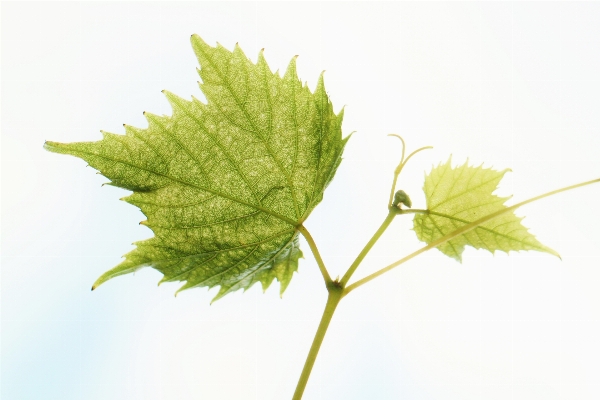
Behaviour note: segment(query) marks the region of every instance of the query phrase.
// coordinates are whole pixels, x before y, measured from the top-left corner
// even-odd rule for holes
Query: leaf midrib
[[[478,226],[474,230],[481,229],[487,231],[492,234],[498,236],[503,237],[509,240],[518,242],[519,243],[526,243],[523,241],[515,238],[506,234],[501,233],[489,228],[482,226]],[[429,214],[457,221],[465,224],[469,224],[473,222],[473,221],[464,220],[453,216],[441,213],[430,211]],[[447,234],[447,232],[443,232],[438,226],[435,221],[430,215],[426,217],[430,218],[436,227],[442,234],[442,236]],[[534,246],[530,243],[527,244],[540,249],[544,247]],[[510,221],[496,226],[500,226],[512,221]],[[465,236],[464,234],[460,236]],[[451,240],[449,243],[453,241]]]
[[[194,184],[190,182],[181,180],[168,175],[135,165],[119,159],[115,159],[104,155],[82,150],[74,150],[73,152],[81,153],[103,158],[107,160],[120,163],[157,175],[161,176],[184,185],[208,192],[238,203],[261,211],[267,214],[277,218],[290,224],[290,225],[297,226],[297,222],[287,217],[257,205],[246,202],[229,195],[213,189],[211,189]],[[50,144],[55,142],[46,142]],[[47,145],[50,147],[53,145],[49,144]],[[56,146],[55,147],[60,148],[60,146]]]
[[[244,107],[240,104],[240,101],[229,84],[228,80],[224,78],[220,70],[210,55],[202,50],[201,46],[196,47],[203,53],[221,79],[224,85],[230,93],[235,101],[237,106],[242,112],[252,127],[256,131],[254,132],[263,143],[269,154],[277,164],[278,168],[285,178],[289,185],[296,214],[296,218],[300,218],[297,200],[295,194],[295,188],[288,173],[283,167],[279,159],[278,159],[266,140],[262,136],[259,129],[257,128]]]

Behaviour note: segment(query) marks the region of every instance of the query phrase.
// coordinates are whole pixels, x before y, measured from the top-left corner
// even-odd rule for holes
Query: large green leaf
[[[195,34],[190,41],[200,64],[201,89],[207,100],[206,104],[194,98],[188,101],[168,92],[164,92],[173,109],[173,116],[161,116],[145,113],[148,124],[147,130],[125,125],[125,135],[106,133],[101,141],[64,144],[46,141],[45,148],[51,151],[80,157],[111,180],[110,184],[134,191],[124,200],[140,208],[147,218],[143,223],[156,234],[153,238],[136,243],[137,248],[126,255],[123,262],[101,276],[93,288],[116,276],[132,272],[144,266],[151,266],[164,274],[162,281],[187,281],[180,290],[201,286],[221,286],[215,299],[240,288],[247,289],[259,280],[265,290],[277,277],[282,292],[287,287],[301,255],[298,245],[298,227],[322,199],[324,190],[335,174],[347,139],[341,139],[342,112],[335,116],[321,76],[313,93],[297,78],[295,57],[290,63],[283,77],[271,72],[261,52],[256,64],[252,63],[237,45],[232,52],[219,45],[211,47]]]
[[[452,169],[450,158],[448,162],[432,169],[431,173],[426,176],[424,188],[427,204],[427,213],[415,215],[414,228],[418,239],[429,244],[474,221],[506,208],[505,203],[510,197],[499,197],[492,194],[507,170],[497,171],[487,168],[470,166],[466,164]],[[549,253],[558,256],[556,252],[540,243],[521,223],[522,218],[517,216],[512,212],[507,212],[477,227],[436,247],[445,254],[459,261],[466,245],[479,249],[486,249],[493,253],[497,250],[508,252],[512,250],[535,250]]]

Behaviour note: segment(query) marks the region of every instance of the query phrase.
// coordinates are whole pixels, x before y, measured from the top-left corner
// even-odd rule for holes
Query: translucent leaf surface
[[[427,204],[428,213],[416,215],[414,219],[414,229],[419,239],[428,244],[447,235],[465,225],[493,213],[506,208],[505,203],[509,197],[499,197],[493,194],[503,176],[508,170],[498,171],[488,168],[470,166],[466,164],[452,169],[450,158],[447,163],[434,167],[430,174],[426,176],[424,188]],[[521,223],[522,218],[517,216],[512,212],[508,212],[485,223],[478,227],[436,247],[445,254],[460,261],[466,244],[477,249],[486,249],[493,253],[497,250],[508,252],[512,250],[535,250],[549,253],[558,256],[556,252],[540,243]]]
[[[93,288],[116,276],[132,272],[143,266],[151,266],[164,274],[162,281],[187,281],[180,290],[200,286],[221,286],[216,299],[232,291],[248,288],[259,280],[265,290],[277,277],[282,292],[288,285],[300,257],[297,225],[305,220],[322,198],[324,190],[335,174],[347,139],[341,139],[342,113],[335,115],[321,76],[314,92],[300,82],[296,73],[295,57],[290,63],[283,77],[271,72],[261,52],[256,63],[252,63],[237,45],[232,52],[219,45],[211,47],[195,34],[190,41],[200,64],[201,89],[207,100],[206,104],[194,98],[189,101],[168,92],[164,92],[173,109],[173,116],[161,116],[145,113],[148,124],[147,130],[125,125],[125,135],[102,132],[104,137],[101,141],[64,144],[48,141],[44,147],[51,151],[80,157],[111,180],[110,184],[134,191],[124,200],[140,208],[148,220],[141,222],[154,231],[154,238],[135,243],[138,247],[126,255],[124,261],[100,277]]]

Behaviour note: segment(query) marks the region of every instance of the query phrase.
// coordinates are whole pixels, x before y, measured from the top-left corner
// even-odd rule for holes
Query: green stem
[[[385,231],[395,217],[399,212],[395,209],[391,208],[386,218],[370,240],[359,254],[342,278],[340,282],[341,286],[344,287],[367,254],[373,246],[378,240]]]
[[[326,268],[319,251],[317,246],[309,231],[301,224],[297,228],[299,232],[303,235],[307,242],[314,256],[322,275],[326,285],[331,284],[332,280]]]
[[[293,398],[293,400],[300,400],[303,394],[322,343],[336,308],[344,294],[344,286],[370,250],[387,228],[400,210],[391,208],[386,218],[370,240],[359,254],[344,276],[341,281],[331,281],[314,241],[304,226],[299,225],[298,230],[303,234],[310,246],[325,280],[328,292],[328,299],[320,322],[296,388]]]
[[[302,397],[322,343],[336,308],[342,297],[343,289],[339,284],[333,283],[328,286],[328,299],[323,314],[306,360],[303,369],[293,396],[293,400],[300,400]]]

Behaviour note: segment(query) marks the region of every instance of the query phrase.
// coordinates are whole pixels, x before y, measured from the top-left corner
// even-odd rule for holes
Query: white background
[[[196,32],[212,45],[218,41],[230,50],[237,41],[253,61],[262,47],[273,70],[283,69],[296,53],[300,77],[313,88],[322,69],[336,111],[346,104],[345,135],[355,130],[336,178],[307,223],[333,276],[341,275],[383,219],[392,172],[400,153],[399,141],[385,136],[392,132],[404,135],[410,149],[432,144],[436,149],[417,155],[405,170],[399,186],[410,194],[416,207],[424,207],[423,173],[452,154],[455,164],[464,162],[511,169],[497,193],[516,195],[512,203],[566,185],[600,177],[600,3],[16,3],[2,2],[2,257],[1,396],[2,400],[43,399],[290,399],[327,297],[317,267],[304,242],[306,256],[282,300],[275,285],[264,295],[258,286],[208,305],[217,290],[195,289],[173,296],[178,284],[156,285],[161,275],[151,268],[115,279],[90,293],[91,283],[132,248],[130,243],[151,236],[151,232],[137,223],[145,217],[136,208],[117,200],[128,192],[101,184],[107,181],[78,159],[44,152],[43,140],[68,142],[100,139],[99,129],[122,134],[122,123],[145,127],[142,111],[171,114],[160,89],[201,98],[189,36]],[[600,399],[600,184],[546,199],[518,211],[537,238],[562,254],[563,261],[543,253],[495,254],[467,249],[462,265],[433,250],[354,292],[342,302],[327,334],[304,398],[308,399]],[[413,234],[409,217],[396,221],[356,274],[357,279],[421,247]]]

